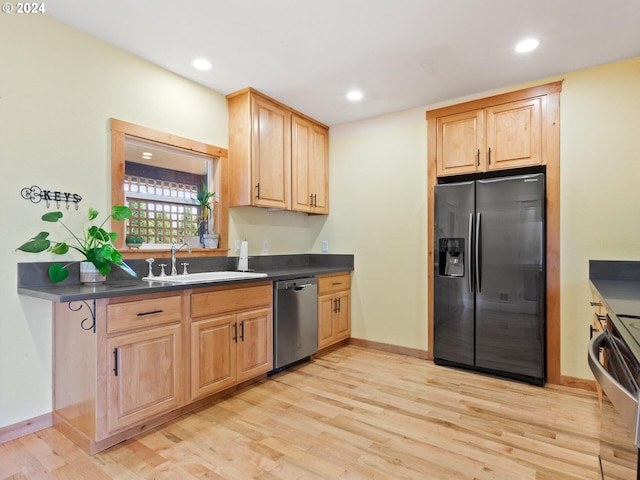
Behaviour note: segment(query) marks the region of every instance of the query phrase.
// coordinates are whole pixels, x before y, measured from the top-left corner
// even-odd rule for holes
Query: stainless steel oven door
[[[638,389],[626,363],[629,359],[625,356],[626,346],[606,330],[590,340],[588,354],[589,365],[604,393],[601,412],[600,457],[602,479],[640,479],[638,468],[638,447],[636,443],[636,437],[638,417]]]

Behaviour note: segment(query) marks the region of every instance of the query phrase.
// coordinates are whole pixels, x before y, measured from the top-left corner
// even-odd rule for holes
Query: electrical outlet
[[[263,253],[267,253],[269,250],[269,242],[268,240],[264,240],[263,243]]]
[[[235,240],[235,251],[238,252],[240,251],[241,247],[241,240]]]
[[[326,241],[322,241],[321,246],[322,252],[328,252],[329,250],[329,242],[325,240]]]

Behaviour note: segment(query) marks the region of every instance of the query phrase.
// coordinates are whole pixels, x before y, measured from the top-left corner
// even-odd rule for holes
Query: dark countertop
[[[602,261],[590,260],[589,265],[589,278],[592,285],[604,302],[603,306],[609,315],[614,326],[620,333],[625,341],[636,357],[640,362],[640,345],[635,337],[627,327],[629,318],[635,317],[640,318],[640,262],[624,261]]]
[[[616,261],[596,261],[592,260],[590,263],[590,272],[589,277],[591,282],[603,298],[610,310],[617,315],[640,316],[640,262]]]
[[[281,280],[354,270],[354,255],[304,254],[302,255],[287,255],[252,257],[250,267],[253,271],[267,273],[267,277],[208,283],[173,284],[159,281],[146,281],[141,279],[146,273],[148,266],[145,261],[126,261],[138,274],[137,280],[115,269],[104,284],[96,285],[84,285],[70,280],[79,276],[71,269],[69,279],[59,284],[51,284],[47,277],[46,272],[51,263],[18,263],[18,293],[55,302],[64,302],[175,291],[179,290],[205,288],[211,286]],[[219,271],[236,270],[232,267],[238,259],[230,256],[216,259],[206,258],[189,258],[189,273],[196,273],[204,271]]]

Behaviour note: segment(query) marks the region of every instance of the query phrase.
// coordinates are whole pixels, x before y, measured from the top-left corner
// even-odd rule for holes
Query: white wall
[[[420,108],[331,128],[330,157],[331,212],[322,231],[316,237],[315,250],[319,251],[320,241],[329,240],[330,248],[355,254],[355,272],[352,288],[352,337],[423,350],[427,350],[426,298],[427,292],[426,278],[427,262],[426,129],[425,110]]]
[[[640,260],[640,57],[628,60],[572,73],[566,75],[561,96],[561,305],[562,330],[561,345],[563,374],[585,378],[591,378],[585,359],[586,344],[589,336],[588,325],[593,317],[593,309],[589,306],[590,294],[588,280],[588,259],[611,260]]]
[[[219,146],[227,147],[226,103],[223,96],[145,62],[43,16],[0,15],[0,161],[5,174],[0,176],[0,217],[6,224],[0,257],[0,302],[4,308],[0,320],[0,428],[51,411],[51,307],[48,302],[16,295],[16,262],[50,260],[45,254],[35,257],[13,249],[39,230],[38,218],[47,208],[21,199],[20,188],[33,185],[82,194],[84,207],[93,206],[105,212],[109,207],[109,117],[113,117]],[[355,253],[356,265],[353,287],[353,335],[358,338],[425,350],[427,345],[426,224],[426,110],[446,105],[442,103],[331,128],[330,150],[331,214],[326,218],[248,208],[230,209],[230,240],[248,238],[251,255],[262,255],[262,240],[270,241],[270,254],[320,252],[321,240],[329,241],[330,253]],[[562,229],[561,234],[562,374],[589,379],[585,356],[590,317],[587,265],[590,258],[640,260],[640,190],[637,186],[640,145],[640,58],[565,75],[561,103],[561,147]],[[445,102],[451,105],[472,97]]]

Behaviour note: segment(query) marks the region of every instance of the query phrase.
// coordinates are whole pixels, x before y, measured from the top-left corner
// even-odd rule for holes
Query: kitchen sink
[[[267,276],[267,273],[248,272],[238,271],[213,271],[209,272],[193,273],[183,275],[158,276],[150,277],[143,277],[143,280],[173,283],[179,284],[200,283],[209,283],[225,281],[248,279],[258,278]]]

